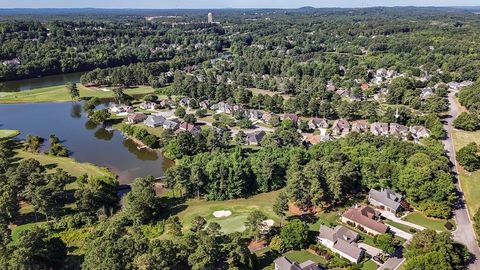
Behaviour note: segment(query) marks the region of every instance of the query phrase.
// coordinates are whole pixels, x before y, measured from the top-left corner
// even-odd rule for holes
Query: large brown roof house
[[[342,222],[358,227],[360,225],[366,232],[374,235],[383,234],[388,231],[388,226],[383,223],[379,221],[380,214],[373,208],[369,206],[362,206],[360,207],[350,208],[343,214],[341,218]]]

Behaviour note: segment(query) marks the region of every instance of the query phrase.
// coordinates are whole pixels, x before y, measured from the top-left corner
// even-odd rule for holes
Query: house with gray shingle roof
[[[388,211],[396,214],[401,207],[401,203],[403,196],[400,194],[396,193],[389,189],[382,189],[380,190],[372,189],[369,191],[369,195],[368,199],[370,203],[371,204],[376,207],[382,208]]]
[[[363,259],[364,251],[355,244],[359,237],[358,233],[355,232],[343,226],[339,225],[333,229],[327,226],[323,225],[320,228],[319,234],[317,238],[318,242],[332,251],[337,254],[353,263],[357,263]]]
[[[147,117],[147,118],[144,122],[144,123],[146,126],[154,128],[162,126],[166,119],[161,115],[151,115]]]
[[[371,124],[370,129],[371,133],[377,136],[383,135],[387,136],[389,133],[389,124],[385,123],[382,123],[376,122]]]
[[[282,256],[274,260],[275,270],[320,270],[321,268],[315,262],[308,260],[300,264],[296,262],[291,260],[284,256]]]

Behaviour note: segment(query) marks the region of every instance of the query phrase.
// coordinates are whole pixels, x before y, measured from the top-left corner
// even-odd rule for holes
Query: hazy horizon
[[[335,1],[309,0],[301,0],[297,1],[287,0],[232,0],[228,1],[222,0],[207,0],[203,1],[195,0],[170,1],[138,0],[134,1],[128,0],[119,0],[115,1],[97,0],[72,1],[58,0],[44,0],[40,1],[30,0],[20,0],[16,1],[6,0],[0,0],[0,8],[97,8],[120,9],[215,9],[238,8],[299,8],[305,6],[310,6],[318,8],[350,8],[373,7],[379,6],[388,7],[400,6],[433,7],[473,6],[480,6],[479,0],[462,0],[458,1],[450,0],[427,0],[423,1],[407,0],[373,0],[369,1],[353,0],[345,0],[341,2]]]

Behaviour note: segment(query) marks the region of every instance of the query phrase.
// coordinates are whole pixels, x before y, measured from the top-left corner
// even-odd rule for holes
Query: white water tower
[[[213,14],[212,13],[208,13],[208,23],[213,23],[214,22],[213,19]]]

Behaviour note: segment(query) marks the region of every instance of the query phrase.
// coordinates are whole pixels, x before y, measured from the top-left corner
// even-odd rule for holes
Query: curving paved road
[[[460,109],[454,99],[454,93],[450,92],[448,96],[450,107],[449,117],[445,119],[444,127],[447,132],[447,136],[443,141],[446,153],[448,156],[452,165],[452,171],[459,198],[454,211],[454,216],[457,226],[456,230],[453,233],[454,240],[465,245],[468,249],[475,257],[475,261],[469,265],[469,269],[474,270],[480,270],[480,250],[477,242],[476,237],[468,211],[466,207],[458,176],[458,172],[456,164],[455,150],[453,144],[452,138],[453,120],[457,117],[460,112]]]

